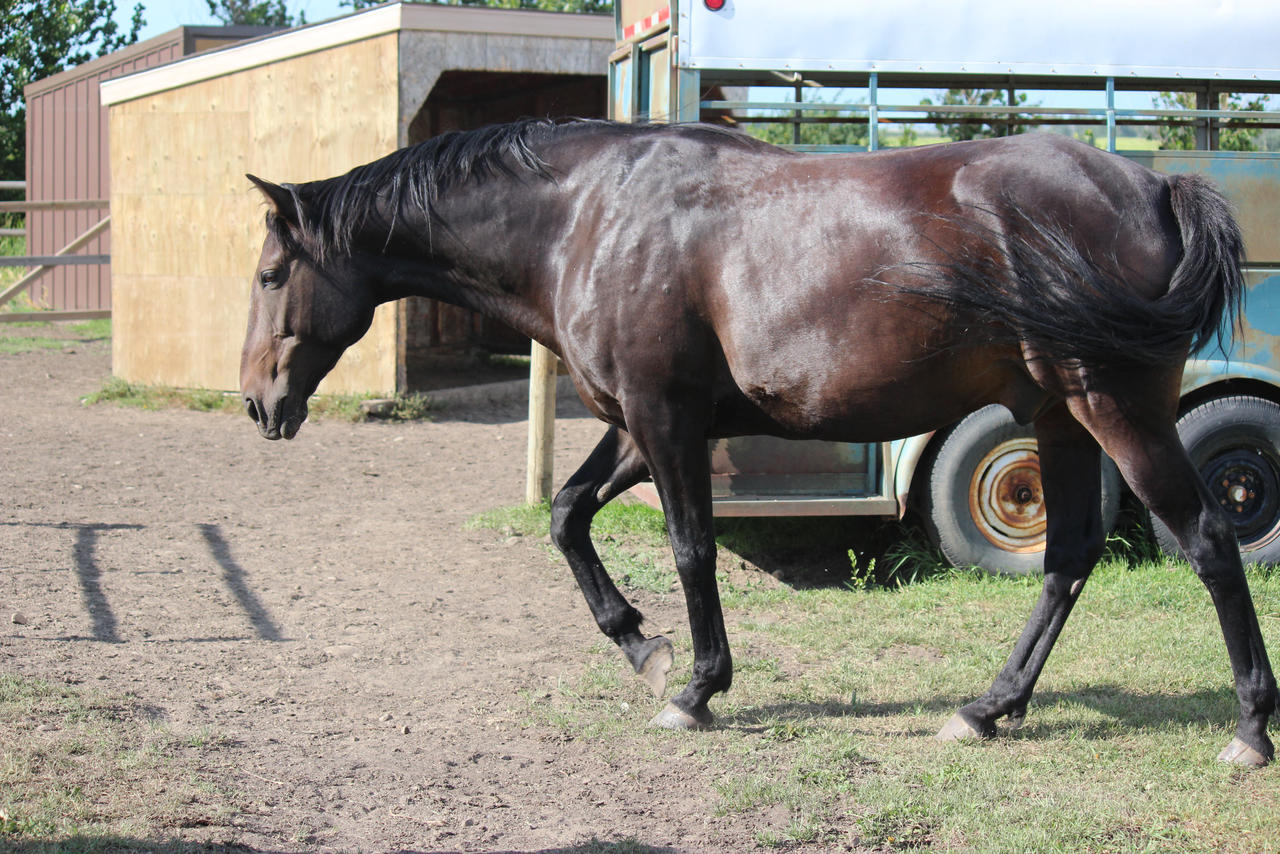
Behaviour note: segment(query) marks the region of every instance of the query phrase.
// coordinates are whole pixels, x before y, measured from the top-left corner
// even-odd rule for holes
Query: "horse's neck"
[[[408,252],[394,264],[384,299],[390,300],[411,296],[421,296],[471,310],[498,321],[557,350],[550,313],[551,297],[546,291],[545,278],[518,249],[515,240],[496,240],[486,233],[487,227],[469,224],[459,217],[446,227],[434,225],[430,249]]]

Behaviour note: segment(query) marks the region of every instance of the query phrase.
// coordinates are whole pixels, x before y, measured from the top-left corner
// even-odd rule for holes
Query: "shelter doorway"
[[[585,75],[451,70],[443,72],[408,127],[408,144],[412,145],[449,131],[467,130],[528,117],[603,118],[606,108],[607,86],[605,75]],[[454,372],[489,354],[529,354],[529,340],[505,325],[464,309],[422,298],[404,300],[404,388],[423,391],[438,385],[440,372]]]

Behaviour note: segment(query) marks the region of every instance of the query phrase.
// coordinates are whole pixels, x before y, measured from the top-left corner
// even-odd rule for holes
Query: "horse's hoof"
[[[678,708],[672,703],[668,703],[650,722],[651,727],[675,730],[697,730],[709,728],[714,718],[708,710],[704,719],[700,719]]]
[[[957,712],[941,729],[935,737],[936,740],[946,742],[982,739],[984,736]]]
[[[1262,767],[1268,764],[1269,758],[1250,746],[1237,736],[1229,744],[1218,756],[1218,761],[1250,767]]]
[[[636,671],[657,699],[666,695],[667,674],[673,665],[674,657],[673,644],[662,635],[647,639],[645,646],[648,650],[647,654]]]

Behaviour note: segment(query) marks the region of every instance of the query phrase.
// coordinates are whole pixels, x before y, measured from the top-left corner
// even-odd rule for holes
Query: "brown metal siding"
[[[66,73],[32,85],[27,92],[28,125],[27,194],[30,200],[106,199],[109,192],[106,110],[100,104],[98,82],[172,60],[180,56],[180,31],[174,31],[169,39],[151,43],[144,53],[124,56],[113,63],[97,64],[86,74]],[[110,277],[108,265],[57,267],[40,278],[29,293],[38,306],[60,309],[110,309]],[[26,219],[28,254],[54,254],[107,214],[106,207],[97,210],[31,212]],[[81,252],[88,254],[110,254],[109,231],[88,244]]]
[[[269,32],[269,28],[197,28],[179,28],[155,38],[29,85],[25,90],[27,105],[27,199],[37,201],[109,198],[109,162],[106,108],[100,104],[99,82],[177,60],[186,54]],[[109,265],[57,267],[45,273],[28,292],[37,306],[56,309],[111,309]],[[52,255],[102,219],[109,212],[106,207],[94,210],[30,212],[26,218],[27,253],[34,255]],[[110,229],[79,250],[83,254],[110,254]]]

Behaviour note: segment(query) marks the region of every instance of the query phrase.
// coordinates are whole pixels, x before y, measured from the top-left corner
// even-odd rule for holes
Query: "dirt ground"
[[[451,408],[432,423],[308,423],[292,443],[263,441],[246,417],[81,405],[79,397],[100,388],[109,371],[109,345],[0,356],[3,456],[0,543],[0,670],[135,696],[160,724],[178,733],[210,734],[224,745],[201,774],[234,793],[241,810],[168,831],[179,838],[270,851],[584,851],[596,840],[630,840],[628,851],[744,851],[758,849],[754,827],[714,813],[715,795],[707,781],[682,770],[677,757],[624,755],[510,713],[521,691],[545,692],[599,660],[600,637],[566,568],[552,564],[541,541],[463,527],[477,512],[522,501],[526,434],[523,403]],[[604,430],[573,402],[563,403],[556,429],[557,483],[581,460]],[[633,597],[655,627],[684,625],[682,597],[641,593]]]

